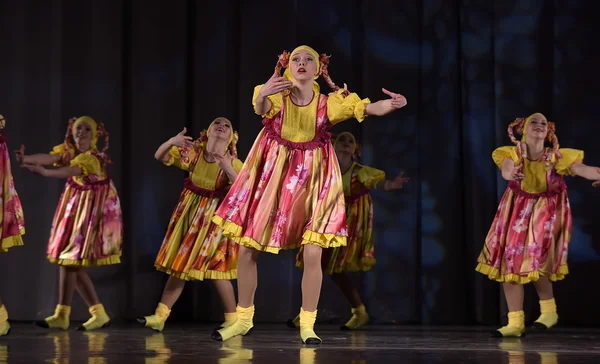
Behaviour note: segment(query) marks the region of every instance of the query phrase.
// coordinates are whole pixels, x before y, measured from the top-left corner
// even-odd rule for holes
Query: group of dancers
[[[295,265],[303,270],[301,307],[298,315],[287,324],[299,329],[302,343],[316,346],[322,342],[314,330],[323,272],[330,276],[350,303],[352,316],[342,329],[354,330],[369,322],[369,315],[347,272],[367,272],[376,264],[372,236],[373,205],[369,190],[376,188],[387,191],[401,189],[408,180],[403,174],[387,180],[385,172],[362,164],[359,144],[351,133],[330,134],[330,127],[352,118],[362,122],[368,116],[384,116],[407,105],[406,97],[383,89],[388,98],[374,103],[335,85],[328,73],[329,58],[306,45],[280,55],[273,75],[265,84],[255,87],[252,101],[256,114],[263,116],[263,127],[244,162],[237,154],[238,134],[228,119],[218,116],[196,140],[186,134],[186,129],[164,142],[155,152],[155,158],[168,166],[175,166],[189,173],[155,261],[155,268],[170,275],[154,314],[138,318],[139,323],[162,332],[173,306],[180,296],[187,280],[212,280],[223,303],[224,321],[210,336],[220,342],[239,335],[248,335],[253,327],[254,297],[258,282],[256,258],[261,251],[276,254],[282,249],[299,249]],[[534,282],[539,295],[542,314],[533,327],[548,330],[558,322],[551,281],[563,279],[568,272],[566,259],[571,235],[571,216],[563,175],[577,175],[591,180],[600,181],[600,169],[583,165],[582,151],[559,148],[554,125],[538,112],[525,119],[519,118],[509,126],[509,135],[516,146],[497,148],[492,157],[509,183],[478,260],[478,271],[503,284],[510,312],[508,324],[493,333],[501,337],[519,337],[525,333],[522,284]],[[76,290],[89,307],[90,319],[77,329],[90,331],[108,326],[111,321],[95,291],[94,285],[84,268],[120,263],[123,243],[123,220],[118,192],[107,173],[109,137],[104,125],[87,116],[70,119],[64,141],[47,154],[26,154],[24,145],[15,154],[19,166],[42,176],[67,179],[53,220],[47,252],[49,262],[59,265],[59,300],[53,315],[35,324],[49,329],[69,329],[72,296]],[[22,207],[13,183],[6,139],[0,133],[0,150],[2,181],[0,188],[1,252],[22,244],[25,231]],[[8,333],[10,328],[6,307],[0,302],[0,336]],[[325,96],[315,79],[323,77],[333,92]],[[231,281],[237,279],[238,297],[237,302]],[[98,149],[98,139],[104,137],[104,148]],[[520,141],[514,137],[513,128],[523,136]],[[545,147],[545,140],[552,142],[552,148]]]

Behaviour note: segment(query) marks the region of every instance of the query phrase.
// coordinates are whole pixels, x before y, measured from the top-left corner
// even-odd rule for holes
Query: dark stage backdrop
[[[391,176],[403,171],[413,179],[402,191],[390,193],[374,191],[377,264],[373,271],[356,277],[370,314],[380,323],[464,324],[497,324],[506,314],[499,285],[474,272],[476,259],[505,186],[490,156],[495,147],[510,144],[505,128],[516,117],[540,111],[556,122],[561,145],[586,150],[588,164],[599,165],[597,102],[600,57],[592,40],[598,29],[594,0],[580,0],[332,1],[183,1],[4,0],[0,2],[0,112],[7,118],[10,149],[25,144],[29,152],[44,152],[62,142],[68,118],[86,114],[104,122],[111,134],[112,175],[120,193],[125,218],[126,238],[122,265],[90,270],[102,301],[115,319],[152,313],[168,276],[155,271],[152,265],[183,184],[184,173],[156,162],[152,156],[159,144],[185,127],[195,136],[218,115],[229,117],[240,134],[240,151],[243,159],[262,126],[251,105],[253,87],[269,79],[280,51],[305,43],[331,55],[330,73],[337,83],[375,101],[384,97],[381,86],[406,95],[409,106],[384,118],[369,117],[363,124],[350,120],[334,130],[351,130],[364,145],[364,163],[383,169]],[[45,179],[14,167],[14,179],[24,205],[27,231],[25,245],[0,256],[0,289],[13,320],[32,320],[50,315],[57,301],[57,267],[46,262],[45,251],[51,221],[64,181]],[[567,325],[599,325],[600,316],[594,314],[600,293],[592,284],[600,263],[600,225],[594,226],[600,194],[585,180],[568,179],[574,222],[569,278],[555,286],[561,321]],[[299,312],[301,271],[295,269],[293,251],[274,256],[263,253],[259,261],[256,321],[283,321]],[[173,319],[220,320],[223,314],[211,282],[189,284],[173,311]],[[349,308],[334,285],[325,277],[318,318],[338,321],[349,316]],[[528,287],[526,308],[530,321],[539,313],[532,287]],[[76,297],[72,319],[88,318],[84,303]]]

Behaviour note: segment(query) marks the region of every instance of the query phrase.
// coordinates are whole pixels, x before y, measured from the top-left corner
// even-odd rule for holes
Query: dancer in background
[[[555,132],[555,124],[548,121],[542,113],[536,113],[526,118],[518,118],[509,126],[508,131],[514,147],[500,147],[493,152],[493,159],[500,169],[508,184],[478,260],[477,271],[502,284],[509,309],[507,325],[491,333],[498,337],[521,337],[525,332],[523,304],[524,294],[523,284],[533,282],[540,300],[541,316],[533,323],[533,329],[546,330],[557,324],[558,316],[551,283],[563,279],[568,272],[567,257],[571,237],[572,225],[571,213],[564,176],[579,176],[591,180],[600,180],[600,168],[583,165],[584,152],[577,150],[560,148]],[[514,136],[513,127],[522,137],[519,142]],[[551,149],[545,146],[546,141],[552,143]]]
[[[347,237],[344,197],[339,166],[328,131],[333,125],[352,118],[363,121],[367,115],[386,115],[406,105],[406,99],[402,96],[382,89],[391,98],[375,103],[335,86],[328,73],[329,57],[320,55],[309,46],[300,46],[291,53],[284,52],[279,58],[273,75],[266,83],[255,88],[252,102],[256,113],[263,116],[263,129],[258,136],[241,171],[224,201],[215,214],[213,221],[224,229],[225,233],[241,243],[238,264],[238,292],[237,321],[232,325],[213,333],[212,338],[219,341],[246,334],[253,328],[254,296],[257,285],[257,255],[261,252],[277,253],[282,249],[294,249],[304,245],[304,272],[302,284],[303,298],[299,324],[302,342],[306,344],[320,344],[321,340],[314,331],[318,301],[322,283],[321,256],[323,248],[345,246]],[[321,74],[335,92],[329,96],[322,95],[316,80]],[[280,77],[280,71],[285,68],[284,77]]]
[[[22,206],[19,197],[15,188],[11,170],[10,158],[6,142],[7,141],[3,131],[6,125],[6,119],[0,114],[0,173],[1,177],[0,194],[0,253],[5,253],[10,248],[23,245],[22,237],[25,233],[24,220]],[[10,330],[10,325],[8,321],[8,313],[0,297],[0,336],[7,335]]]
[[[237,148],[238,134],[232,130],[231,122],[227,118],[219,117],[212,122],[207,130],[203,131],[199,139],[193,142],[191,137],[185,135],[186,129],[162,144],[155,153],[155,158],[169,166],[173,165],[188,172],[189,176],[185,181],[183,190],[173,213],[162,245],[155,262],[155,268],[170,275],[163,292],[162,297],[153,315],[138,318],[139,322],[157,331],[162,331],[173,306],[180,296],[186,281],[209,279],[213,281],[223,303],[225,314],[225,321],[220,327],[227,327],[236,321],[236,302],[233,287],[230,281],[237,278],[237,257],[239,245],[223,236],[223,231],[211,221],[214,213],[244,164],[237,157]]]
[[[65,138],[64,143],[57,146],[48,154],[26,155],[24,145],[17,153],[17,158],[22,167],[42,176],[67,180],[54,216],[47,251],[49,262],[59,265],[59,301],[54,314],[41,321],[35,322],[38,326],[65,330],[69,328],[72,297],[75,289],[88,305],[91,318],[77,329],[82,330],[92,330],[108,326],[110,319],[99,299],[91,279],[84,268],[116,264],[120,263],[123,239],[122,213],[118,193],[106,170],[111,158],[106,153],[109,146],[109,135],[102,124],[87,116],[70,119]],[[104,150],[98,151],[97,142],[99,137],[105,137]],[[44,168],[51,165],[58,167],[53,169]]]
[[[352,318],[340,329],[345,330],[356,329],[369,322],[369,316],[348,272],[369,272],[376,262],[372,237],[373,213],[373,206],[370,189],[376,188],[386,191],[401,189],[405,183],[409,181],[402,173],[393,180],[386,180],[384,171],[362,165],[360,153],[360,147],[353,135],[348,132],[343,132],[334,138],[333,145],[341,168],[343,189],[346,205],[346,219],[348,231],[347,246],[328,248],[322,254],[322,265],[324,273],[328,274],[344,295],[351,306]],[[297,267],[303,268],[304,247],[301,247],[297,257]],[[299,315],[295,319],[288,321],[288,327],[299,327]]]

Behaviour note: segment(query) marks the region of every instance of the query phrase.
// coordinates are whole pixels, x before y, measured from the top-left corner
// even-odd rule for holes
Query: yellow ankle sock
[[[60,304],[56,306],[54,315],[47,317],[43,322],[38,322],[38,326],[55,329],[60,329],[67,330],[70,325],[70,318],[71,308],[72,307]]]
[[[231,313],[225,312],[224,314],[225,318],[225,322],[220,326],[223,327],[223,328],[231,326],[237,319],[237,312],[229,312]]]
[[[146,327],[149,327],[156,331],[163,331],[165,323],[170,314],[171,310],[165,305],[161,302],[159,302],[155,310],[154,315],[146,316],[142,319],[138,319],[138,322],[144,323]]]
[[[370,318],[366,310],[364,305],[360,305],[360,306],[356,308],[352,308],[351,313],[352,311],[352,316],[348,322],[340,328],[343,330],[351,330],[356,329],[368,323]]]
[[[541,314],[539,318],[535,321],[534,326],[540,329],[548,329],[556,325],[558,321],[558,317],[556,305],[554,298],[547,300],[539,300]]]
[[[301,339],[304,344],[313,345],[318,345],[322,343],[322,341],[316,334],[314,330],[314,326],[316,319],[317,314],[317,310],[311,312],[307,312],[302,307],[299,315],[300,327],[300,333]]]
[[[508,325],[501,328],[494,332],[495,336],[508,337],[521,337],[525,332],[525,323],[524,325],[525,316],[524,311],[519,311],[515,312],[508,312]]]
[[[1,306],[0,307],[0,336],[3,336],[8,334],[10,330],[10,325],[8,321],[8,314],[6,309],[4,305],[3,305]]]
[[[102,304],[97,304],[89,308],[89,311],[92,317],[77,330],[82,330],[89,331],[101,328],[106,327],[110,324],[110,319],[105,310]]]
[[[232,325],[216,331],[211,337],[215,340],[220,341],[225,341],[239,335],[243,336],[248,334],[253,327],[253,319],[255,308],[253,304],[251,307],[243,308],[239,306],[236,307],[237,319]]]

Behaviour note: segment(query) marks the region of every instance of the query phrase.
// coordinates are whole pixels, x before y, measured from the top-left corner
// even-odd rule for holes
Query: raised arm
[[[274,74],[265,84],[260,87],[260,90],[253,100],[256,115],[264,115],[268,113],[271,109],[273,105],[271,101],[268,97],[292,88],[293,83],[283,77],[279,77]]]
[[[164,163],[167,163],[169,160],[169,152],[172,147],[175,146],[182,148],[185,147],[192,147],[192,137],[185,135],[188,130],[184,127],[182,131],[175,136],[169,139],[159,146],[159,147],[155,153],[155,159]]]
[[[404,172],[402,172],[393,180],[388,180],[384,179],[378,182],[377,185],[378,188],[387,191],[399,189],[402,189],[404,184],[408,182],[411,179],[408,177],[404,177]]]
[[[23,167],[26,168],[32,172],[40,175],[46,177],[57,178],[64,179],[82,174],[82,169],[78,166],[70,166],[53,169],[45,169],[42,165],[38,164],[24,164]]]
[[[394,93],[382,88],[382,91],[390,97],[390,99],[382,100],[374,103],[366,104],[365,111],[368,115],[383,116],[388,114],[407,105],[407,101],[405,97],[399,94]]]
[[[60,161],[61,157],[59,155],[49,154],[41,154],[25,155],[25,146],[21,145],[20,149],[15,151],[17,161],[21,165],[27,165],[25,164],[34,165],[51,165]]]
[[[577,162],[570,166],[571,171],[574,175],[582,177],[589,180],[596,180],[594,181],[600,180],[600,168],[596,167],[588,166],[582,163]]]

